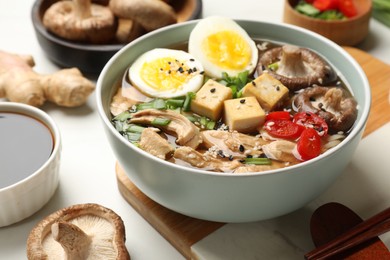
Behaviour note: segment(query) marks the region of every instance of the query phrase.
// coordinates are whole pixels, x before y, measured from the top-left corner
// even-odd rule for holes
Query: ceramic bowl
[[[24,178],[7,186],[0,188],[0,227],[7,226],[22,220],[32,215],[45,205],[53,195],[59,183],[59,169],[61,153],[61,140],[59,130],[56,124],[48,114],[37,108],[24,104],[9,102],[0,102],[0,112],[16,113],[28,116],[38,120],[48,127],[51,132],[54,144],[51,154],[41,167]],[[27,135],[29,129],[25,129]]]
[[[299,26],[310,30],[320,34],[340,45],[353,46],[363,41],[369,32],[369,21],[371,16],[372,0],[355,0],[355,4],[358,14],[354,17],[349,19],[337,21],[328,21],[312,18],[302,14],[293,9],[298,4],[299,0],[285,0],[284,7],[283,21],[287,23]]]
[[[169,209],[195,218],[223,222],[245,222],[263,220],[279,216],[296,210],[314,199],[326,190],[340,174],[349,162],[361,138],[368,116],[371,98],[369,84],[364,72],[354,59],[339,46],[327,39],[308,30],[291,25],[239,20],[238,22],[252,38],[267,39],[311,48],[324,56],[342,75],[349,86],[359,105],[359,110],[356,124],[350,134],[340,145],[312,160],[282,169],[256,173],[234,174],[210,172],[177,165],[159,159],[132,145],[117,132],[111,123],[110,106],[111,99],[116,90],[115,83],[122,77],[129,66],[138,56],[152,48],[174,46],[186,42],[197,21],[188,22],[161,29],[144,36],[126,46],[111,58],[98,77],[96,95],[98,109],[108,141],[116,158],[132,182],[145,194],[153,200]]]
[[[31,16],[32,22],[38,42],[48,57],[55,63],[62,67],[76,67],[86,74],[98,75],[103,67],[112,56],[114,54],[124,46],[124,44],[116,43],[115,42],[108,44],[94,44],[80,43],[66,40],[55,35],[47,31],[42,22],[42,18],[45,12],[51,5],[60,0],[36,0],[31,11]],[[186,0],[184,1],[176,0],[173,6],[176,11],[179,22],[195,19],[200,17],[202,10],[202,0]],[[98,0],[103,4],[107,2],[107,0]]]

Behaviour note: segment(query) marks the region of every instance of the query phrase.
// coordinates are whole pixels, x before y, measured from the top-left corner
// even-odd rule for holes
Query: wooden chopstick
[[[383,211],[364,221],[347,231],[338,237],[323,245],[306,254],[305,255],[305,259],[324,259],[331,256],[335,255],[343,251],[353,247],[359,244],[372,238],[380,235],[390,230],[390,208],[388,208]]]

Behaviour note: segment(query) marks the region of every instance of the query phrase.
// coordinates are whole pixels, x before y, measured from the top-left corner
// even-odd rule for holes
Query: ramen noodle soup
[[[209,17],[199,22],[191,32],[188,42],[167,48],[159,48],[148,51],[136,59],[114,87],[118,89],[111,102],[112,123],[122,136],[137,147],[159,158],[173,163],[210,171],[238,173],[262,171],[286,167],[310,160],[336,146],[346,137],[353,126],[357,116],[357,104],[341,77],[325,57],[309,49],[261,39],[251,39],[245,31],[231,19],[223,17]]]

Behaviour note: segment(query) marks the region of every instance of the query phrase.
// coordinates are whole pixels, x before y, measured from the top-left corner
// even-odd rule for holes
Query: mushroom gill
[[[288,88],[293,91],[309,87],[314,84],[321,85],[327,84],[336,80],[337,75],[330,65],[321,57],[313,51],[308,49],[290,45],[283,45],[285,46],[273,48],[264,52],[260,58],[258,63],[257,70],[258,74],[260,75],[266,71],[272,76],[280,81]]]
[[[96,204],[81,204],[68,207],[57,211],[48,216],[38,223],[30,232],[27,242],[27,256],[29,260],[42,259],[63,259],[82,260],[97,259],[128,260],[130,257],[125,245],[125,228],[122,220],[116,213],[109,209]]]
[[[311,112],[316,114],[323,118],[328,125],[330,134],[338,133],[339,131],[346,132],[352,127],[357,117],[357,102],[351,95],[341,88],[337,87],[326,87],[314,86],[316,87],[308,88],[295,95],[292,102],[295,110],[299,112]]]

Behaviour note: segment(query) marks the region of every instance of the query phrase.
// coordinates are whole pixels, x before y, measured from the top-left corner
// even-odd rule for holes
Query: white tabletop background
[[[60,175],[60,185],[54,196],[44,208],[26,220],[7,227],[0,228],[0,259],[26,259],[26,240],[30,231],[36,223],[49,214],[61,208],[80,203],[98,203],[113,210],[123,218],[125,224],[127,240],[126,245],[133,259],[183,259],[181,255],[123,199],[118,190],[114,171],[115,159],[106,140],[96,107],[94,93],[89,99],[86,105],[78,108],[61,108],[48,104],[41,108],[50,114],[58,124],[62,135],[63,147]],[[12,1],[0,0],[0,50],[22,54],[32,54],[36,63],[35,70],[40,73],[47,74],[60,69],[48,59],[36,40],[30,17],[31,8],[33,4],[33,0]],[[283,0],[268,1],[264,0],[244,0],[236,1],[214,0],[203,0],[203,16],[222,15],[234,18],[281,22],[283,11]],[[372,19],[370,25],[370,33],[366,40],[358,47],[390,65],[390,29]]]

